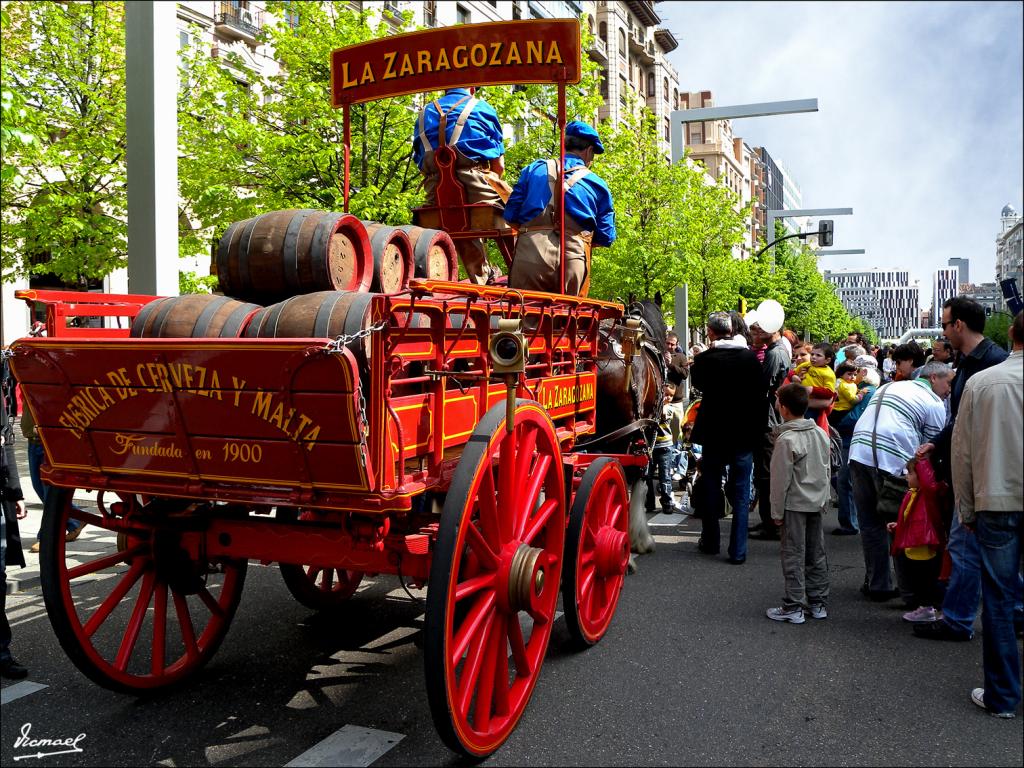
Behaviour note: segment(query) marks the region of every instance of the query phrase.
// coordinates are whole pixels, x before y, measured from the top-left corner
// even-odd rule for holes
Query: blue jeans
[[[849,468],[849,456],[852,439],[852,437],[842,439],[841,464],[838,474],[837,494],[838,498],[838,522],[840,528],[848,530],[858,530],[858,520]]]
[[[1019,609],[1022,600],[1021,579],[1022,538],[1024,538],[1024,512],[981,512],[977,516],[976,537],[980,553],[984,604],[982,616],[983,628],[984,697],[987,708],[995,713],[1014,712],[1021,701],[1021,667],[1014,627],[1014,612]]]
[[[35,492],[40,499],[45,510],[47,494],[49,486],[41,480],[40,468],[45,458],[45,452],[41,441],[27,441],[27,452],[29,471],[32,486]],[[69,532],[75,530],[81,526],[81,521],[69,519],[66,527]],[[37,535],[37,541],[40,537],[41,530]]]
[[[949,581],[942,607],[943,620],[954,630],[972,636],[974,624],[980,603],[981,593],[981,556],[976,535],[960,523],[958,514],[954,513],[947,547],[952,563]]]
[[[652,457],[655,464],[657,484],[656,485],[662,510],[666,512],[671,512],[673,507],[672,492],[672,466],[674,459],[674,449],[671,445],[654,448]]]
[[[730,478],[726,489],[733,513],[728,554],[731,559],[744,560],[747,555],[748,520],[751,492],[751,482],[753,463],[753,452],[737,453],[728,449],[714,449],[705,447],[702,456],[701,473],[706,478],[703,510],[715,510],[720,503],[721,485],[728,467]],[[710,551],[718,551],[720,544],[720,528],[717,514],[707,514],[702,519],[702,540],[704,548]]]

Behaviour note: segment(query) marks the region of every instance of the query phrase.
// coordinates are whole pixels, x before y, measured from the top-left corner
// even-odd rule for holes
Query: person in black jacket
[[[0,518],[0,569],[3,573],[3,611],[0,620],[0,676],[11,679],[23,679],[29,672],[15,660],[10,652],[11,628],[6,615],[6,565],[13,564],[24,568],[26,564],[21,545],[18,520],[27,516],[14,451],[14,434],[9,414],[6,393],[3,393],[0,411],[0,491],[0,504],[2,511]]]
[[[703,510],[715,510],[722,504],[722,481],[729,470],[729,493],[733,516],[728,552],[730,564],[743,564],[747,554],[747,532],[753,452],[762,439],[766,423],[766,387],[761,365],[752,350],[735,346],[714,346],[695,357],[690,368],[691,384],[702,392],[703,396],[692,434],[692,441],[702,446],[701,474],[704,498],[700,500]],[[718,554],[720,547],[719,522],[716,513],[702,516],[702,535],[697,547],[703,554]],[[711,314],[707,323],[708,338],[713,341],[730,338],[733,334],[731,319],[727,312]]]
[[[756,311],[747,316],[755,345],[764,345],[765,349],[762,370],[767,395],[766,412],[766,427],[759,445],[754,454],[754,477],[758,493],[758,514],[761,522],[751,529],[757,538],[768,540],[780,540],[779,527],[772,521],[770,499],[770,466],[774,443],[774,428],[782,422],[775,398],[776,392],[784,382],[791,363],[791,357],[782,341],[781,328],[785,318],[762,316]]]

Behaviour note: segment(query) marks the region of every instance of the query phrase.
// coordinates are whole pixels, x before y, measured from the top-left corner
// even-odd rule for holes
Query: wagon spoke
[[[466,532],[467,543],[480,561],[483,566],[491,571],[496,570],[498,566],[498,557],[488,544],[480,530],[471,521],[467,523]]]
[[[498,496],[500,509],[497,516],[500,539],[501,544],[511,540],[513,532],[512,520],[518,507],[519,490],[516,485],[518,479],[515,473],[516,463],[516,430],[503,436],[500,446],[500,457],[498,471]]]
[[[533,518],[529,528],[523,538],[523,542],[528,543],[532,543],[537,537],[551,519],[552,514],[558,510],[558,502],[554,499],[548,499],[540,508],[537,513]]]
[[[508,639],[511,650],[512,657],[515,664],[517,677],[529,677],[531,674],[531,666],[527,656],[525,642],[523,637],[522,628],[518,620],[518,615],[508,621]]]
[[[494,643],[496,650],[496,655],[494,669],[494,711],[496,715],[503,716],[509,714],[509,659],[507,639],[507,624],[513,622],[518,623],[518,616],[507,617],[500,614],[497,620],[497,630],[494,634]]]
[[[325,591],[330,592],[334,587],[334,579],[335,569],[331,568],[325,568],[322,572],[323,578],[321,584],[321,588]]]
[[[534,456],[539,430],[535,427],[531,425],[522,425],[523,433],[517,451],[515,473],[515,478],[521,479],[529,476]]]
[[[91,637],[108,617],[118,604],[139,579],[145,569],[145,564],[140,560],[135,562],[129,570],[124,575],[108,596],[90,618],[83,628],[83,632],[87,637]]]
[[[618,530],[620,529],[620,525],[625,508],[625,506],[621,502],[614,505],[610,515],[608,525]]]
[[[185,647],[186,655],[189,660],[192,660],[198,656],[199,652],[195,638],[195,634],[186,598],[177,591],[172,590],[172,596],[181,631],[182,641]]]
[[[493,572],[489,572],[471,578],[458,584],[456,588],[455,600],[460,601],[484,589],[493,587],[496,581],[496,574]]]
[[[197,594],[213,615],[219,618],[224,618],[225,614],[224,610],[218,601],[212,595],[206,587],[202,585],[197,592]]]
[[[489,592],[481,597],[473,607],[457,631],[453,640],[450,659],[453,667],[457,664],[471,641],[478,634],[487,617],[494,607],[496,600],[495,592]]]
[[[579,588],[579,593],[586,596],[592,589],[596,572],[596,568],[589,568],[583,575]]]
[[[152,651],[151,671],[153,675],[159,675],[163,672],[166,642],[167,585],[162,581],[157,583],[154,598],[153,653]]]
[[[502,543],[499,532],[498,521],[498,511],[493,472],[488,466],[482,473],[478,498],[479,502],[479,517],[483,535],[485,540],[496,549],[500,549]]]
[[[322,572],[322,568],[315,566],[310,566],[307,570],[307,575],[311,583],[315,584],[319,576]]]
[[[521,536],[526,526],[533,508],[538,500],[541,489],[547,477],[547,473],[552,461],[551,456],[546,454],[538,457],[536,466],[529,478],[524,494],[525,502],[519,512],[520,520],[516,535]]]
[[[121,671],[126,670],[140,633],[145,614],[153,594],[155,572],[151,569],[144,576],[141,588],[116,657],[114,663],[115,668]]]
[[[68,581],[99,571],[127,560],[142,553],[145,548],[145,543],[140,543],[122,552],[116,552],[102,557],[96,558],[80,565],[68,569],[67,575]]]
[[[68,519],[73,519],[82,521],[100,528],[107,528],[108,526],[104,525],[105,520],[102,516],[82,510],[76,510],[73,508],[69,510]]]
[[[471,650],[462,671],[462,675],[458,685],[458,710],[464,713],[468,711],[479,676],[481,670],[487,644],[492,629],[495,614],[488,615],[482,634],[482,642],[476,643]]]
[[[498,642],[504,640],[503,634],[491,631],[482,643],[484,647],[484,656],[483,660],[484,672],[477,689],[473,724],[476,731],[485,732],[489,729],[492,709],[494,690],[494,671],[497,661]]]

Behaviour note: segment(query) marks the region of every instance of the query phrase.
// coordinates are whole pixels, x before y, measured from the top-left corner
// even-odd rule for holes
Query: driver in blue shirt
[[[474,98],[473,89],[451,88],[441,98],[428,102],[421,112],[416,124],[413,140],[413,158],[423,174],[427,206],[436,206],[439,172],[435,159],[435,151],[444,143],[455,151],[454,173],[465,189],[467,203],[487,203],[499,210],[503,208],[512,188],[502,179],[504,172],[504,147],[502,126],[494,109],[485,100]],[[496,269],[488,264],[483,241],[479,239],[455,241],[469,278],[473,283],[485,284]]]
[[[588,169],[596,155],[605,151],[596,129],[576,119],[566,126],[565,135],[566,158],[563,170],[565,189],[565,285],[559,286],[560,238],[555,213],[557,187],[556,174],[557,160],[537,160],[523,171],[506,204],[504,218],[518,230],[515,253],[509,277],[509,286],[519,289],[587,296],[592,246],[610,246],[616,238],[612,195],[605,181]]]

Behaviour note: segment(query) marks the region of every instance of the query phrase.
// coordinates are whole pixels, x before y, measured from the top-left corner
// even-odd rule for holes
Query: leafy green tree
[[[124,9],[122,2],[46,3],[13,2],[5,5],[2,20],[3,57],[0,62],[4,95],[4,164],[2,210],[2,271],[5,276],[52,273],[71,286],[102,277],[125,264],[127,252],[125,142]],[[37,137],[34,141],[21,140],[27,135]]]

